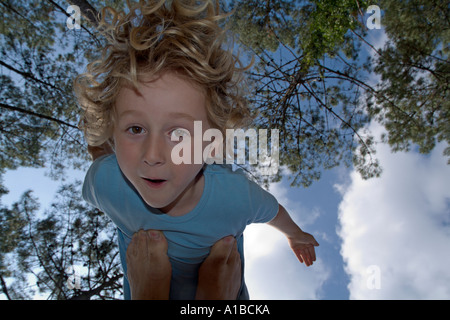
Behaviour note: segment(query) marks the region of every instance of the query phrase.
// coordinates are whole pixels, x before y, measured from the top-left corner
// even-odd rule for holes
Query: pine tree
[[[450,164],[450,123],[450,64],[449,57],[450,29],[449,4],[439,0],[429,1],[412,1],[404,2],[384,0],[380,3],[385,13],[382,20],[388,39],[383,48],[378,51],[374,64],[374,71],[381,76],[381,81],[378,85],[368,108],[369,113],[381,122],[388,131],[384,138],[391,146],[393,151],[408,150],[417,145],[420,153],[428,153],[435,147],[436,143],[442,141],[447,142],[445,153],[449,158]]]
[[[250,76],[255,88],[251,93],[250,100],[258,113],[257,124],[265,128],[278,128],[280,132],[280,163],[289,169],[292,185],[308,186],[315,180],[319,179],[323,169],[329,169],[341,164],[354,165],[366,179],[380,174],[380,168],[374,155],[373,138],[369,135],[362,135],[361,130],[369,121],[361,102],[364,91],[372,89],[365,82],[368,76],[358,58],[361,42],[359,37],[365,33],[364,25],[361,21],[367,2],[363,1],[231,1],[231,7],[234,11],[232,29],[238,36],[240,41],[256,58],[255,66],[251,71]],[[280,174],[274,180],[280,179]]]
[[[115,299],[120,297],[122,284],[122,274],[118,252],[115,227],[108,217],[101,212],[88,206],[81,198],[80,181],[70,184],[62,185],[54,201],[44,212],[39,212],[39,203],[30,190],[25,192],[21,198],[9,208],[4,207],[0,208],[0,225],[3,232],[0,242],[0,277],[2,285],[2,291],[8,299],[28,299],[37,294],[53,299]],[[36,284],[30,287],[29,278],[35,279]],[[7,278],[15,280],[7,285]]]

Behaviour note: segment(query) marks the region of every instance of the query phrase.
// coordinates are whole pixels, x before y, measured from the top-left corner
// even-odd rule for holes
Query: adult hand
[[[241,262],[239,253],[237,247],[237,241],[233,236],[228,236],[215,243],[211,249],[210,253],[201,266],[199,270],[197,291],[196,295],[196,299],[203,300],[236,300],[241,284]]]
[[[171,268],[167,255],[167,242],[162,232],[155,230],[141,230],[134,235],[130,244],[127,249],[127,258],[128,276],[131,292],[131,299],[137,299],[155,300],[169,299]],[[234,237],[228,236],[215,243],[211,249],[210,253],[199,269],[196,299],[207,300],[232,300],[236,299],[241,285],[241,262],[239,253],[237,249],[237,243]]]
[[[171,265],[167,255],[168,244],[162,232],[157,230],[141,230],[134,234],[126,252],[128,281],[130,286],[131,296],[131,300],[165,300],[169,298],[171,275]]]

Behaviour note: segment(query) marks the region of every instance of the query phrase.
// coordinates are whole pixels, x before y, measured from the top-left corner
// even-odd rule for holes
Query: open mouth
[[[145,179],[153,183],[160,183],[165,181],[167,180],[159,179]]]
[[[143,178],[149,186],[154,187],[159,187],[163,185],[167,180],[161,179],[157,179]]]

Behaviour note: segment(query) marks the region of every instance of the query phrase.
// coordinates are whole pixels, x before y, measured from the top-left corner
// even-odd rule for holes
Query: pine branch
[[[2,290],[2,291],[6,296],[8,300],[12,300],[11,296],[9,294],[7,286],[2,275],[0,275],[0,279]]]
[[[19,70],[8,64],[3,61],[0,60],[0,65],[5,67],[10,70],[24,77],[24,78],[28,78],[34,81],[50,87],[54,89],[62,92],[62,90],[60,88],[53,85],[49,83],[44,81],[37,78],[30,72],[26,72]]]
[[[123,275],[121,274],[116,274],[107,281],[103,282],[97,287],[93,289],[85,291],[82,291],[81,294],[72,297],[67,300],[90,300],[91,297],[99,294],[102,290],[107,289],[115,284]]]
[[[0,102],[0,107],[2,108],[27,114],[43,119],[49,120],[65,126],[67,126],[78,130],[80,129],[76,126],[59,119],[57,119],[53,117],[41,114],[28,110],[18,107],[5,104]]]

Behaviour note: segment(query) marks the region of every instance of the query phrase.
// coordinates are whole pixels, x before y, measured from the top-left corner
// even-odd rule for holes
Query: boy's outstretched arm
[[[319,246],[318,242],[314,238],[311,234],[306,233],[302,231],[298,225],[293,221],[288,213],[283,206],[279,205],[279,210],[277,216],[268,223],[270,225],[274,227],[283,233],[284,233],[288,240],[290,246],[300,262],[304,262],[306,266],[311,266],[316,259],[314,246]]]

